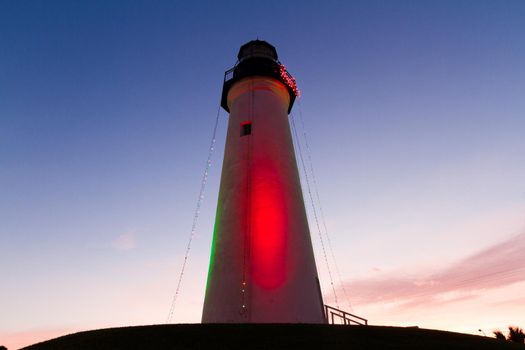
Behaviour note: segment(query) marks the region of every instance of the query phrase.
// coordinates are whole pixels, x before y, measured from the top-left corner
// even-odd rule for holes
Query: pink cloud
[[[135,236],[132,232],[128,232],[117,237],[112,241],[112,246],[117,250],[121,251],[125,251],[133,249],[136,247],[136,240]]]
[[[385,277],[385,273],[377,274],[370,278],[348,282],[345,288],[355,304],[392,303],[398,303],[405,307],[412,307],[427,303],[437,304],[457,302],[476,297],[481,291],[505,286],[520,282],[525,280],[525,233],[523,233],[466,258],[443,270],[428,275],[396,276],[392,274]]]

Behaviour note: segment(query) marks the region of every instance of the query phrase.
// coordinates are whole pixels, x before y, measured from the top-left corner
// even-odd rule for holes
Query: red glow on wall
[[[252,198],[251,257],[251,266],[253,281],[259,286],[266,289],[273,289],[282,285],[287,277],[286,255],[287,241],[287,218],[283,184],[276,167],[271,161],[265,161],[253,166]]]

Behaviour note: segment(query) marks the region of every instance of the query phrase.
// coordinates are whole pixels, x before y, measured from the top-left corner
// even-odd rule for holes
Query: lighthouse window
[[[250,135],[251,133],[252,126],[251,122],[244,122],[242,123],[241,124],[240,136],[242,137],[243,136]]]

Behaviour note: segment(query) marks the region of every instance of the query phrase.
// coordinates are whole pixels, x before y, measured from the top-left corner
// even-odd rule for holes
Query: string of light
[[[288,87],[290,87],[294,93],[297,97],[300,97],[300,91],[298,88],[295,78],[287,71],[285,66],[281,63],[279,63],[279,72],[281,77]]]
[[[333,249],[329,232],[327,228],[326,222],[322,205],[318,189],[318,187],[312,159],[305,126],[304,121],[302,115],[302,111],[301,102],[299,99],[298,104],[299,116],[299,120],[301,124],[303,136],[307,153],[307,157],[309,165],[315,192],[320,214],[321,220],[323,226],[329,249],[336,272],[340,286],[343,292],[346,302],[351,312],[353,309],[341,276],[340,270]]]
[[[292,141],[294,145],[294,149],[296,150],[296,154],[298,152],[299,148],[297,137],[292,137]],[[321,294],[324,295],[326,294],[325,287],[322,283],[319,282],[319,286],[321,290]],[[293,114],[290,114],[291,118],[293,118]],[[304,168],[302,173],[303,175],[304,178]],[[308,198],[305,198],[305,204],[307,199],[308,201]],[[293,128],[293,123],[292,126]],[[293,133],[293,130],[292,131]]]
[[[246,177],[247,181],[246,202],[248,203],[247,210],[247,214],[245,218],[244,248],[243,255],[243,271],[241,289],[241,308],[240,312],[245,318],[249,317],[248,311],[247,278],[247,262],[250,257],[251,251],[250,247],[251,245],[251,222],[249,218],[251,217],[251,185],[252,187],[251,179],[252,151],[253,146],[251,136],[245,140],[248,142],[248,151],[246,155],[247,159],[246,164]],[[253,87],[253,80],[250,80],[250,107],[249,122],[252,123],[254,116],[254,111],[255,91]]]
[[[180,293],[184,274],[187,265],[192,242],[196,234],[196,230],[200,212],[200,210],[204,196],[206,186],[211,165],[212,165],[212,157],[215,145],[221,107],[219,106],[216,114],[215,123],[211,140],[204,172],[202,177],[200,190],[193,218],[190,235],[188,241],[185,252],[184,258],[178,280],[175,292],[172,298],[172,300],[166,323],[170,323],[172,319],[177,299]]]
[[[331,287],[334,297],[335,303],[338,309],[339,307],[338,299],[332,274],[327,255],[321,228],[320,226],[316,208],[311,189],[311,187],[307,169],[305,163],[302,150],[301,144],[297,133],[297,129],[295,123],[295,118],[293,114],[291,114],[292,127],[294,135],[297,141],[298,149],[301,162],[304,172],[307,185],[308,193],[311,204],[320,242],[322,248],[323,256],[327,269],[329,276]]]

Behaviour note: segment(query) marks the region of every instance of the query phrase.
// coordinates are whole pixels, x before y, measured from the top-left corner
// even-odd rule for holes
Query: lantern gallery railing
[[[364,325],[364,326],[368,325],[368,320],[361,317],[357,316],[336,308],[332,307],[328,305],[324,305],[325,309],[325,316],[328,324],[332,324],[355,325]]]
[[[278,61],[277,62],[279,70],[274,72],[276,76],[278,75],[287,87],[291,88],[296,97],[300,97],[300,91],[297,86],[297,83],[294,77],[289,73],[284,65]],[[224,78],[224,82],[231,80],[234,76],[234,71],[237,66],[234,66],[225,72]]]

